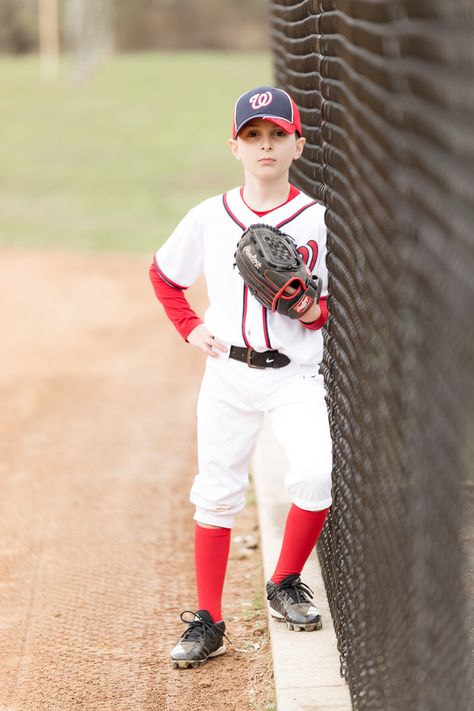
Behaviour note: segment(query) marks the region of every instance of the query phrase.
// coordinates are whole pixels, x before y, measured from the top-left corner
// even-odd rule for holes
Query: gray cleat
[[[174,668],[185,668],[202,666],[208,659],[224,654],[226,650],[223,640],[225,633],[225,625],[223,621],[214,623],[210,614],[207,610],[198,610],[197,612],[185,611],[181,613],[181,620],[189,626],[183,634],[171,653],[171,659]],[[186,615],[192,615],[190,619],[186,619]]]
[[[300,576],[296,574],[290,574],[277,585],[271,580],[266,583],[267,598],[270,606],[270,614],[279,621],[286,621],[289,630],[298,631],[310,631],[322,629],[321,613],[312,604],[313,591],[301,581]]]

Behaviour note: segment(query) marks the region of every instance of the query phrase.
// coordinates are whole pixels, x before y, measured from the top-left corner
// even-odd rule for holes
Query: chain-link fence
[[[295,165],[292,181],[327,205],[330,322],[326,328],[324,366],[335,455],[333,479],[334,504],[319,546],[341,657],[341,671],[349,681],[354,710],[382,711],[467,711],[471,708],[468,641],[472,609],[466,603],[466,584],[473,581],[461,537],[473,546],[473,531],[465,514],[472,487],[474,424],[474,3],[464,1],[412,0],[404,2],[364,0],[271,1],[271,24],[276,83],[291,92],[300,107],[307,143],[304,155]]]

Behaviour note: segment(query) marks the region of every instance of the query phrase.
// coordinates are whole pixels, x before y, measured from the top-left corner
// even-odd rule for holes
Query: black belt
[[[285,355],[276,350],[269,350],[262,352],[255,351],[254,349],[241,347],[231,346],[229,356],[231,358],[245,363],[251,368],[257,368],[261,369],[270,368],[282,368],[290,363],[290,359]]]

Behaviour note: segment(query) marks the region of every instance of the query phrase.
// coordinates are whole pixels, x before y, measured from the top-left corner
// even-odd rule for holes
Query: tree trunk
[[[42,78],[47,79],[57,76],[59,69],[59,32],[58,9],[58,0],[38,0],[38,18],[39,40],[40,69]]]

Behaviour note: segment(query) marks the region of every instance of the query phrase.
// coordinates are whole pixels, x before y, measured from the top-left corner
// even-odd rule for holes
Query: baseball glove
[[[235,265],[253,296],[265,307],[294,319],[301,318],[312,305],[315,299],[319,301],[322,283],[319,278],[311,274],[299,253],[292,239],[278,229],[265,224],[253,224],[248,227],[240,238],[234,255]]]

